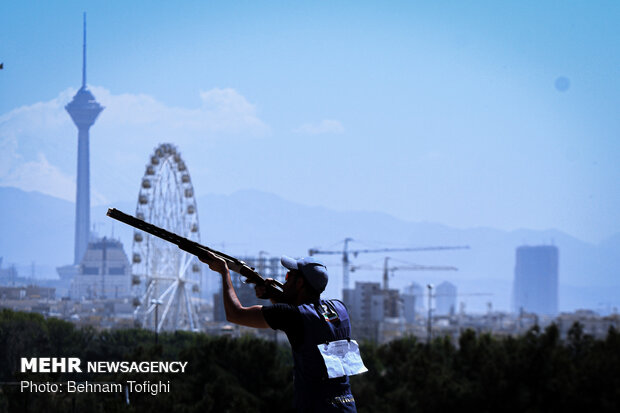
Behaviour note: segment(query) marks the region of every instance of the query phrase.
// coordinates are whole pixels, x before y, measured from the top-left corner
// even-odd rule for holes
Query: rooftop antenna
[[[84,12],[83,15],[83,61],[82,80],[82,88],[86,88],[86,12]]]

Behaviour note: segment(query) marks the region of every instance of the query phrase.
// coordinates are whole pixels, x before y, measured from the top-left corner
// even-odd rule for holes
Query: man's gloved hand
[[[272,303],[278,302],[272,297],[269,297],[268,294],[267,288],[267,284],[272,284],[276,282],[273,278],[267,278],[264,285],[255,285],[255,292],[257,297],[263,299],[270,299]]]

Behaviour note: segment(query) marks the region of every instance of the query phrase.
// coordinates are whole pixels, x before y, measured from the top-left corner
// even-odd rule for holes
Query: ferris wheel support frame
[[[133,244],[132,275],[137,305],[133,315],[143,327],[161,331],[185,330],[196,331],[200,326],[195,306],[199,299],[196,293],[199,289],[202,268],[197,258],[149,234],[145,235],[135,231]],[[158,146],[150,157],[141,183],[136,210],[137,218],[171,230],[178,235],[196,242],[200,241],[197,207],[190,175],[180,153],[174,145],[166,143]],[[157,312],[160,305],[165,306],[157,318]]]

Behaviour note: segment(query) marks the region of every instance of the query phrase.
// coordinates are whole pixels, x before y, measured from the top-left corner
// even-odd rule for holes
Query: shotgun
[[[109,208],[107,212],[107,216],[122,222],[135,228],[139,229],[159,238],[177,245],[180,249],[185,251],[200,258],[206,258],[207,251],[221,258],[226,262],[229,269],[240,274],[246,278],[246,283],[250,283],[265,286],[266,290],[266,294],[259,298],[275,298],[283,292],[282,284],[276,280],[266,280],[252,267],[251,267],[244,262],[236,258],[180,236],[130,215],[126,214],[121,211],[114,208]]]

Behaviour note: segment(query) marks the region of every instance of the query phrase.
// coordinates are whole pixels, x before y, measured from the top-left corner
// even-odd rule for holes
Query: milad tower
[[[86,13],[83,15],[83,52],[82,85],[70,103],[64,106],[78,129],[77,176],[75,234],[74,257],[74,266],[80,263],[88,246],[90,227],[90,188],[89,155],[89,130],[104,107],[99,104],[91,92],[87,89],[86,82]]]

